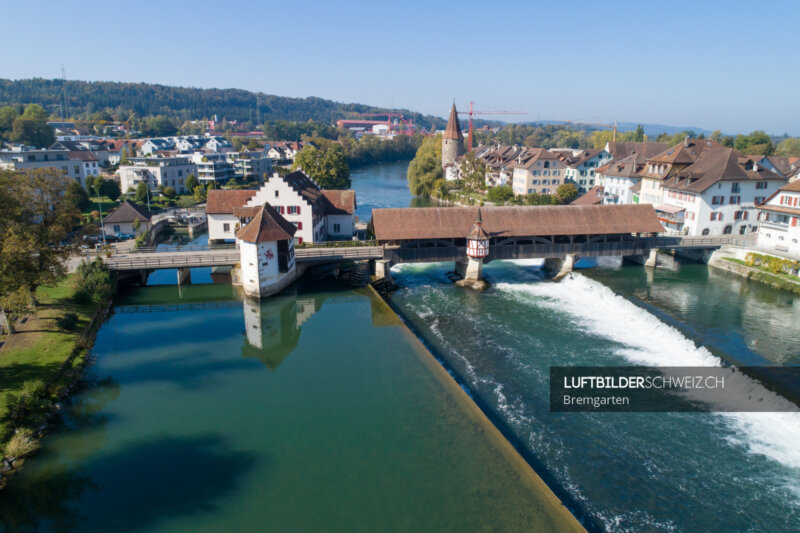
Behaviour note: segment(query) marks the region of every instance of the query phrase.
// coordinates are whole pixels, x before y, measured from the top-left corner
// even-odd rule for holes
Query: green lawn
[[[91,211],[97,211],[101,209],[104,216],[110,212],[118,203],[111,200],[105,196],[101,196],[99,197],[90,197],[91,205],[86,209],[82,212],[85,214],[91,213]]]
[[[75,349],[76,342],[87,327],[92,317],[98,308],[98,304],[78,305],[71,301],[73,290],[73,274],[53,287],[42,287],[36,292],[40,303],[34,314],[24,323],[17,326],[18,334],[0,336],[0,342],[5,342],[0,349],[0,441],[4,441],[7,436],[7,400],[9,395],[19,390],[25,381],[40,379],[46,383],[57,382],[60,371]],[[78,323],[73,332],[59,329],[57,322],[60,317],[71,311],[78,315]]]

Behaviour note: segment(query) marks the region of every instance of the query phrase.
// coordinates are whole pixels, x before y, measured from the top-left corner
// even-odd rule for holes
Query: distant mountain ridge
[[[697,134],[703,133],[705,136],[709,136],[714,131],[694,126],[687,127],[679,126],[673,126],[660,124],[629,122],[619,122],[617,125],[619,132],[635,131],[639,124],[643,124],[644,134],[650,136],[656,136],[662,133],[670,135],[684,131],[693,131]],[[525,123],[528,124],[542,124],[565,125],[576,125],[567,122],[555,120],[545,120]],[[589,123],[584,125],[591,126]]]
[[[133,112],[140,117],[152,115],[165,115],[183,120],[210,119],[217,115],[219,119],[259,122],[270,120],[284,120],[300,122],[310,120],[330,124],[339,119],[351,118],[358,113],[379,113],[389,111],[401,113],[420,127],[443,129],[447,123],[443,118],[402,109],[391,109],[353,103],[342,103],[315,97],[297,98],[272,95],[237,89],[208,89],[166,86],[157,84],[112,82],[91,82],[72,80],[34,78],[19,80],[0,79],[0,106],[39,103],[50,113],[60,114],[62,95],[66,96],[66,116],[77,116],[109,109],[120,115]]]

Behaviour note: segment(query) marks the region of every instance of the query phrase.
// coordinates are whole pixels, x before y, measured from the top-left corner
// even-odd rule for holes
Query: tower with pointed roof
[[[296,229],[293,224],[284,219],[268,202],[258,208],[249,208],[248,212],[239,214],[251,219],[246,225],[237,231],[236,236],[240,254],[241,281],[245,294],[252,297],[262,298],[276,293],[286,285],[286,278],[294,279],[296,270],[294,252],[294,236]]]
[[[458,157],[465,153],[464,140],[456,108],[454,101],[450,113],[447,126],[442,141],[442,166],[445,168],[455,163]]]

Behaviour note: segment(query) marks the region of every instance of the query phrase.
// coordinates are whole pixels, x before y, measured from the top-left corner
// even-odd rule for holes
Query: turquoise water
[[[427,207],[435,204],[431,201],[421,198],[413,197],[408,188],[407,176],[408,162],[398,162],[354,168],[351,173],[352,186],[357,196],[357,206],[356,215],[363,221],[369,221],[371,217],[371,209],[376,208],[399,207]]]
[[[558,283],[543,280],[540,269],[531,261],[517,264],[494,262],[484,270],[493,287],[481,295],[454,287],[445,275],[452,265],[400,266],[392,272],[401,289],[392,295],[392,304],[522,449],[553,488],[581,513],[588,515],[600,529],[614,531],[798,531],[800,515],[800,419],[796,413],[699,414],[695,413],[549,413],[549,366],[554,365],[617,365],[634,364],[691,366],[721,363],[718,354],[738,360],[743,354],[773,360],[777,346],[796,346],[796,329],[780,330],[780,321],[766,328],[772,317],[796,309],[794,298],[751,287],[745,291],[740,280],[703,274],[705,266],[690,266],[680,272],[658,272],[649,280],[642,267],[584,271]],[[690,324],[697,337],[673,327],[669,323]],[[626,298],[646,298],[652,313]],[[714,342],[714,354],[701,345],[705,338]],[[620,291],[622,297],[597,279]]]
[[[93,351],[97,360],[88,370],[88,385],[65,410],[60,426],[2,494],[0,516],[7,530],[103,531],[284,531],[539,530],[559,527],[558,508],[546,499],[522,460],[514,461],[493,428],[471,411],[465,397],[382,302],[365,290],[338,290],[316,286],[313,292],[296,292],[255,304],[235,299],[231,285],[195,285],[182,288],[161,286],[136,289],[118,305],[100,331]]]

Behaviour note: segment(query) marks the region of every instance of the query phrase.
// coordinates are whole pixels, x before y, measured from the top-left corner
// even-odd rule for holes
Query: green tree
[[[53,129],[44,122],[27,117],[23,115],[15,119],[12,126],[11,139],[13,141],[31,145],[42,148],[50,146],[55,140]]]
[[[638,124],[636,129],[635,132],[633,140],[635,142],[642,142],[645,140],[644,129],[642,124]]]
[[[792,157],[800,156],[800,138],[791,138],[791,137],[782,141],[777,145],[776,150],[776,155],[783,156],[794,156]]]
[[[443,180],[441,143],[442,139],[441,134],[436,136],[426,137],[418,149],[414,158],[409,165],[407,177],[408,177],[409,187],[414,196],[429,197],[433,191],[437,180]]]
[[[136,188],[135,196],[134,197],[136,202],[141,204],[147,202],[149,194],[148,187],[146,183],[140,182]]]
[[[0,137],[10,138],[14,120],[19,116],[15,108],[9,106],[0,107]]]
[[[191,193],[192,192],[193,192],[198,185],[199,184],[195,174],[189,174],[185,182],[185,189]]]
[[[578,189],[574,183],[564,183],[557,188],[557,196],[561,203],[567,204],[571,202],[577,198],[579,193]]]
[[[123,147],[120,154],[120,163],[119,161],[120,166],[128,165],[129,164],[128,155],[126,147],[123,146]]]
[[[205,190],[202,185],[198,185],[193,189],[194,198],[196,202],[201,202],[205,201],[207,196]]]
[[[121,192],[120,185],[116,180],[112,179],[104,180],[100,186],[100,194],[107,196],[110,200],[115,201],[121,196]]]
[[[175,188],[171,187],[172,186],[167,186],[162,190],[162,194],[167,198],[174,198],[177,194]]]
[[[26,106],[22,115],[23,117],[32,119],[34,121],[46,123],[48,118],[48,114],[42,106],[38,104],[30,104]]]
[[[324,148],[317,148],[312,145],[307,145],[296,154],[292,169],[301,169],[323,189],[347,189],[351,186],[350,175],[350,169],[345,157],[343,148],[338,144],[332,144]]]
[[[489,189],[487,194],[488,200],[498,205],[502,205],[514,199],[514,195],[512,187],[508,185],[501,185]]]
[[[77,180],[72,180],[67,187],[67,195],[78,210],[83,211],[87,210],[91,206],[91,202],[85,189],[80,184]]]

